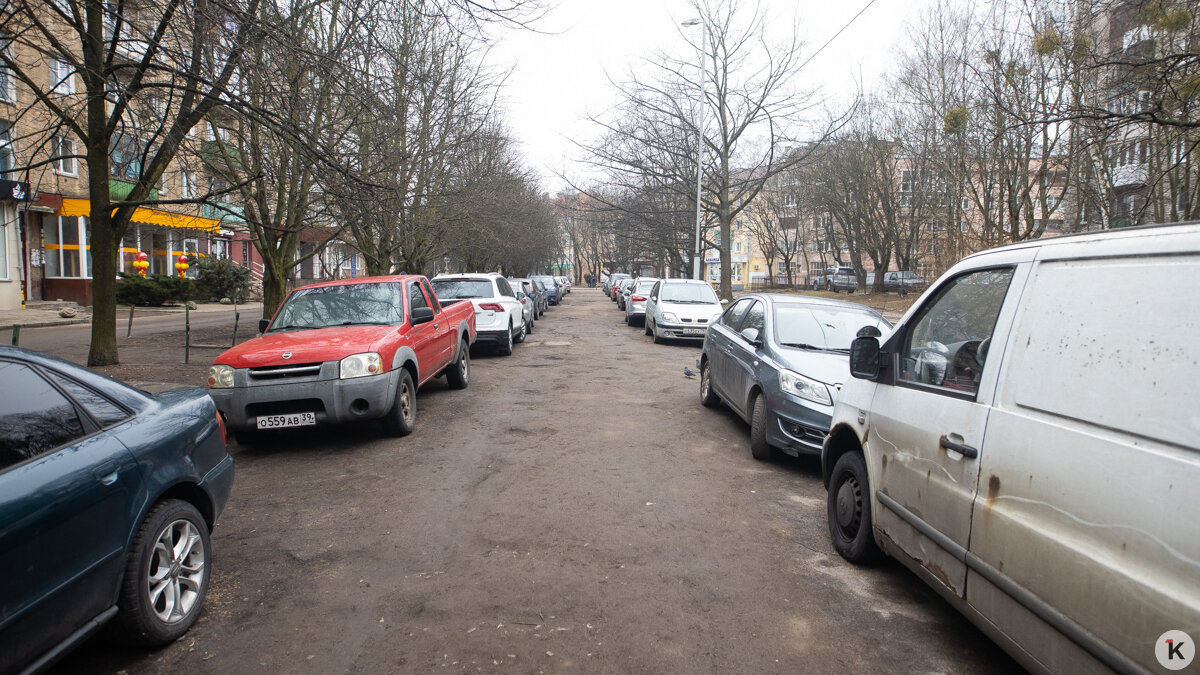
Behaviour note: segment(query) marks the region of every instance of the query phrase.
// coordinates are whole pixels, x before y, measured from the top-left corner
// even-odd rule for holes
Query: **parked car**
[[[1168,656],[1172,631],[1200,627],[1200,537],[1190,515],[1200,511],[1200,447],[1196,407],[1198,294],[1168,291],[1200,288],[1200,224],[1125,229],[1034,240],[973,255],[957,263],[923,294],[888,335],[859,337],[852,345],[849,380],[839,396],[821,458],[834,549],[851,562],[871,561],[883,553],[902,561],[1030,672],[1162,672],[1155,652]]]
[[[522,304],[522,315],[525,322],[525,333],[529,334],[533,332],[536,313],[536,302],[535,298],[527,294],[517,286],[514,290],[517,300]]]
[[[653,336],[653,342],[657,344],[668,338],[698,340],[704,340],[708,324],[720,316],[724,307],[711,285],[702,280],[682,279],[663,279],[655,283],[646,301],[645,318],[645,334]]]
[[[564,294],[569,294],[571,291],[571,284],[569,276],[556,276],[555,279],[559,282],[561,286],[564,290]]]
[[[0,543],[0,670],[33,672],[46,668],[111,620],[129,641],[145,646],[162,646],[186,634],[201,612],[210,583],[212,556],[210,533],[226,503],[234,481],[234,464],[226,448],[226,431],[215,406],[203,389],[188,387],[152,395],[73,364],[24,349],[0,345]]]
[[[543,315],[549,308],[549,301],[550,291],[541,279],[531,278],[529,280],[536,292],[541,303],[541,307],[539,311],[539,316]]]
[[[923,290],[927,286],[927,282],[913,271],[892,271],[884,273],[883,284],[883,290],[886,292],[897,292],[904,293]]]
[[[618,283],[616,291],[616,303],[619,310],[624,311],[625,307],[626,299],[629,295],[629,291],[636,280],[632,278],[626,278],[628,279],[623,279]]]
[[[547,295],[547,300],[549,305],[554,306],[558,305],[562,300],[562,291],[553,276],[547,275],[534,275],[529,278],[540,281],[544,285]]]
[[[264,432],[293,427],[346,423],[382,419],[385,432],[398,437],[411,433],[416,421],[416,389],[435,377],[445,374],[451,387],[465,389],[469,380],[469,348],[476,339],[476,315],[467,303],[456,305],[440,302],[426,278],[415,274],[323,282],[295,289],[286,298],[272,319],[259,322],[262,335],[223,352],[215,359],[208,375],[209,392],[227,423],[243,442],[252,443]]]
[[[623,279],[631,278],[631,274],[621,273],[615,273],[610,275],[604,287],[605,295],[614,301],[616,300],[615,291],[616,284]]]
[[[442,306],[451,306],[457,302],[470,301],[474,310],[477,339],[475,343],[494,346],[504,355],[512,355],[514,345],[523,342],[526,336],[523,308],[507,279],[496,273],[474,273],[473,274],[439,275],[432,280],[433,288],[441,299]]]
[[[625,320],[627,324],[634,325],[639,322],[644,324],[646,315],[646,302],[651,291],[659,279],[651,277],[639,277],[633,285],[625,304],[626,314]]]
[[[526,278],[508,278],[510,285],[516,290],[520,290],[530,297],[533,304],[534,310],[533,314],[535,320],[542,315],[547,304],[545,297],[546,293],[543,285],[535,283],[533,280]]]
[[[828,429],[838,391],[848,375],[849,347],[859,328],[870,325],[885,333],[891,326],[878,312],[858,304],[806,296],[770,294],[753,294],[738,298],[707,331],[700,359],[700,398],[703,405],[713,407],[723,401],[751,426],[751,454],[757,459],[770,459],[775,448],[791,455],[819,454]]]
[[[821,280],[821,290],[831,291],[835,293],[843,291],[850,293],[855,292],[859,286],[857,275],[853,267],[847,266],[828,267],[826,274]]]

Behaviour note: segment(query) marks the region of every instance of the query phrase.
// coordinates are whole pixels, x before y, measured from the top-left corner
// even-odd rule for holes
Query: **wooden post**
[[[11,344],[14,346],[19,346],[20,332],[21,324],[15,324],[12,329],[12,339]]]

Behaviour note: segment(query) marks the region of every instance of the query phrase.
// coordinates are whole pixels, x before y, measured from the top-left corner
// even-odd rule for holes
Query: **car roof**
[[[711,286],[707,281],[694,279],[672,278],[659,279],[664,283],[679,284],[702,284]]]
[[[1089,232],[1074,233],[1028,240],[1005,245],[972,254],[963,258],[964,261],[992,254],[996,252],[1036,247],[1083,246],[1093,242],[1132,237],[1149,234],[1167,234],[1177,232],[1181,234],[1200,234],[1200,221],[1187,221],[1176,223],[1156,224]]]
[[[753,293],[740,296],[735,300],[739,301],[745,298],[761,298],[771,303],[778,304],[807,304],[827,307],[860,310],[882,316],[878,311],[868,306],[850,301],[806,295],[778,293]]]
[[[438,280],[491,280],[501,276],[495,273],[462,273],[460,274],[439,274],[433,279]]]

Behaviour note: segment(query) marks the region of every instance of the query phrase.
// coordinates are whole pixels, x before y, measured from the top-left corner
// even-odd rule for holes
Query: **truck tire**
[[[455,363],[451,364],[446,371],[448,386],[453,389],[464,389],[469,385],[470,371],[470,359],[469,348],[466,341],[464,340],[459,343],[459,351]]]
[[[411,376],[407,369],[402,368],[393,406],[383,418],[384,431],[390,436],[399,437],[410,435],[415,428],[416,406],[416,389]]]

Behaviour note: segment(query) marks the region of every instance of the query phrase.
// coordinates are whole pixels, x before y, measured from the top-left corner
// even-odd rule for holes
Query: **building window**
[[[180,178],[181,198],[190,199],[195,197],[194,186],[194,178],[191,171],[185,169],[180,172]]]
[[[14,159],[11,144],[11,122],[0,120],[0,178],[11,179],[11,175],[14,164]]]
[[[251,261],[250,243],[248,240],[242,242],[242,259],[243,263],[249,265]]]
[[[68,62],[62,59],[54,57],[49,57],[49,81],[53,92],[59,94],[68,95],[76,93],[72,67]]]
[[[91,261],[88,252],[88,221],[86,217],[61,216],[56,218],[52,225],[43,229],[46,268],[45,273],[47,277],[78,278],[87,278],[91,276]]]
[[[0,65],[0,101],[12,103],[16,103],[15,79],[12,72],[5,66]],[[7,53],[11,42],[11,36],[4,34],[0,34],[0,52]]]
[[[54,173],[72,177],[77,175],[76,151],[74,139],[63,136],[54,136],[51,140],[51,150],[52,156],[51,165]]]
[[[110,174],[115,178],[132,181],[136,181],[141,173],[141,154],[138,141],[133,135],[121,134],[114,137],[110,151]]]

